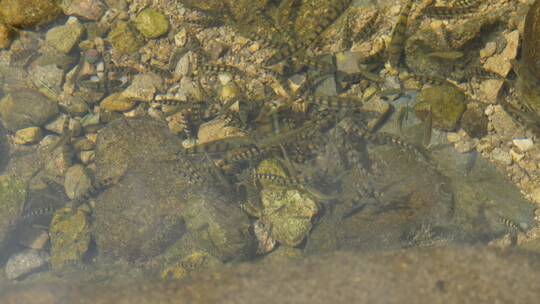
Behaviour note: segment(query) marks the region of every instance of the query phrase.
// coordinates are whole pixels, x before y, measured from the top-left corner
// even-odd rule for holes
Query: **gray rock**
[[[29,249],[16,254],[9,259],[6,265],[5,270],[7,278],[12,280],[19,279],[23,277],[39,270],[46,267],[48,262],[49,257],[47,253],[42,251],[37,251]]]
[[[152,101],[157,91],[162,90],[164,84],[162,78],[152,72],[147,74],[139,74],[135,76],[131,84],[122,94],[122,96],[129,100],[138,101],[143,101],[148,102]]]
[[[47,32],[46,37],[46,42],[53,47],[59,51],[65,54],[69,53],[74,46],[78,43],[83,33],[84,28],[76,18],[70,17],[65,25],[53,28]]]
[[[84,166],[80,165],[74,165],[69,168],[66,173],[65,177],[64,186],[66,195],[71,199],[75,199],[88,192],[92,187],[92,180],[90,175],[88,171]]]
[[[248,226],[248,220],[237,205],[228,203],[228,197],[215,185],[219,184],[200,163],[202,160],[192,160],[183,155],[176,155],[182,150],[180,140],[170,133],[166,124],[146,118],[147,119],[121,119],[114,121],[98,132],[96,147],[96,168],[97,180],[111,179],[119,182],[105,190],[96,199],[93,226],[94,235],[99,251],[105,255],[123,258],[130,260],[144,260],[159,254],[183,236],[188,229],[195,231],[201,236],[202,247],[209,247],[208,252],[223,259],[228,259],[243,254],[249,239],[241,233],[242,229]]]
[[[58,95],[61,90],[61,85],[63,80],[64,72],[55,65],[51,63],[51,65],[42,66],[38,66],[32,70],[30,74],[30,78],[33,84],[38,88],[44,88],[52,91]]]
[[[41,126],[58,113],[58,108],[56,104],[39,92],[31,89],[22,89],[8,94],[0,102],[0,116],[6,129],[13,131],[24,128],[34,126]]]
[[[91,20],[95,21],[99,20],[104,13],[106,9],[105,5],[101,1],[97,0],[63,0],[61,6],[64,13],[69,16],[76,16],[87,20]]]

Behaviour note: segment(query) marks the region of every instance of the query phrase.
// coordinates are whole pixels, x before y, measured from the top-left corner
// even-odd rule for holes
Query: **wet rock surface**
[[[0,115],[5,128],[11,131],[33,126],[41,126],[59,112],[58,111],[57,105],[42,94],[36,91],[27,89],[23,89],[9,94],[0,101]]]

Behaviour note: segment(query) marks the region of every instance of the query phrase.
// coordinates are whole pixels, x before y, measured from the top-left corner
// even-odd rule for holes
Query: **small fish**
[[[463,52],[459,51],[435,51],[437,52],[432,52],[426,55],[426,57],[434,59],[450,60],[454,61],[463,58],[464,54]]]
[[[406,34],[408,19],[413,3],[413,0],[406,0],[405,4],[402,8],[392,32],[391,37],[390,43],[387,50],[388,54],[388,60],[391,66],[396,67],[398,66],[404,48],[404,44],[406,39]]]
[[[513,221],[504,217],[500,216],[499,219],[500,222],[504,225],[509,228],[514,232],[518,232],[519,231],[523,232],[523,229],[517,224]]]
[[[478,6],[466,6],[462,7],[460,6],[456,7],[436,6],[429,6],[423,9],[423,14],[428,17],[432,18],[443,19],[447,19],[454,18],[462,16],[468,16],[477,13]]]

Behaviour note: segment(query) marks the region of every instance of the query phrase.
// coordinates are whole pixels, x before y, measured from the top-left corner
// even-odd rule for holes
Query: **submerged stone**
[[[8,261],[5,268],[6,276],[7,278],[12,280],[19,279],[23,278],[23,277],[47,267],[49,256],[46,252],[29,249],[18,253],[11,257]]]
[[[61,12],[60,8],[57,1],[49,0],[2,0],[0,3],[0,18],[6,24],[17,27],[28,27],[45,24],[55,19]]]
[[[78,263],[82,262],[90,244],[90,230],[88,215],[80,208],[74,211],[70,207],[66,207],[55,212],[50,228],[51,246],[51,265],[54,270],[62,269],[62,267],[72,263]]]
[[[142,40],[138,33],[132,30],[132,28],[125,22],[121,22],[115,25],[108,34],[108,38],[114,49],[117,52],[121,55],[128,55],[133,53],[137,51],[142,45]]]
[[[13,131],[24,128],[34,126],[41,126],[58,113],[58,109],[57,105],[42,94],[37,91],[29,89],[25,89],[21,90],[15,91],[5,96],[0,102],[0,116],[6,129]]]
[[[70,17],[65,25],[53,28],[47,32],[46,37],[46,42],[52,46],[59,51],[65,54],[69,53],[76,44],[78,44],[79,40],[83,33],[84,28],[76,18]]]
[[[157,38],[163,35],[168,31],[169,27],[169,23],[165,15],[151,8],[148,8],[144,10],[136,17],[134,22],[137,29],[147,38]]]
[[[417,98],[418,101],[414,108],[417,116],[424,121],[432,114],[432,127],[446,131],[454,131],[465,109],[465,104],[466,98],[464,94],[455,88],[448,86],[433,86],[422,90]]]

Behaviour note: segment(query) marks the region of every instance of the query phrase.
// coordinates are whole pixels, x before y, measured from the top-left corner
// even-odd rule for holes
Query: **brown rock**
[[[61,10],[56,1],[50,0],[0,0],[0,18],[6,24],[17,27],[30,27],[47,23],[55,19],[61,12]]]
[[[122,112],[130,111],[131,110],[135,107],[136,103],[131,101],[123,96],[122,93],[114,93],[116,94],[112,94],[107,97],[101,102],[100,107],[104,109],[109,111]]]
[[[64,0],[61,6],[65,14],[71,16],[76,16],[87,20],[91,20],[95,21],[99,20],[105,11],[105,5],[98,0]]]
[[[8,27],[4,24],[1,24],[0,22],[0,49],[5,49],[9,47],[11,43],[11,33]]]

